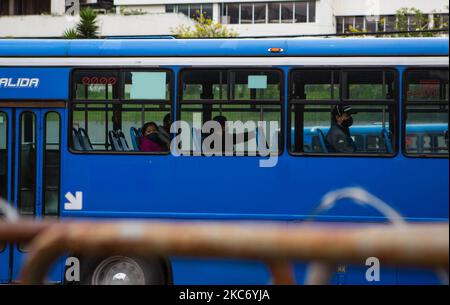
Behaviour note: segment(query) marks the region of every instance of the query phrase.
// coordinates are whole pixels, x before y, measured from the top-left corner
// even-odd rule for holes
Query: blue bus
[[[448,64],[448,38],[381,39],[349,39],[219,39],[197,40],[162,39],[142,40],[0,40],[0,195],[13,205],[23,217],[42,219],[138,219],[268,221],[294,225],[310,218],[324,193],[343,187],[360,186],[387,202],[409,222],[448,222],[449,207],[448,118],[449,99]],[[121,256],[92,258],[77,257],[81,260],[82,283],[111,284],[127,279],[132,284],[268,284],[271,276],[263,263],[251,261],[169,257],[143,258]],[[275,135],[270,142],[278,162],[269,167],[260,167],[263,154],[250,152],[249,139],[229,155],[208,155],[188,148],[185,154],[172,154],[168,149],[142,150],[141,126],[152,121],[160,140],[165,133],[170,141],[177,136],[170,128],[171,122],[184,122],[193,130],[219,117],[229,122],[274,122],[267,128]],[[332,108],[340,104],[350,105],[356,112],[350,132],[357,146],[355,153],[337,153],[328,151],[324,140],[329,129]],[[389,222],[386,218],[373,209],[343,201],[334,208],[315,217],[316,222],[364,224]],[[8,244],[0,241],[0,283],[16,282],[27,250],[27,244]],[[382,267],[380,284],[405,284],[438,283],[439,279],[433,271]],[[364,261],[359,265],[340,265],[332,279],[334,284],[374,284],[366,281]],[[48,281],[65,283],[63,258],[52,269]],[[304,281],[306,266],[303,261],[295,264],[296,279],[300,284]],[[202,134],[199,139],[189,138],[183,143],[202,145]]]

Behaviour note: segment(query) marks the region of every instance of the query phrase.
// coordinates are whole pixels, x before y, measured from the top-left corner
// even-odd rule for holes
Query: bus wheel
[[[166,284],[166,277],[164,268],[159,260],[155,259],[147,259],[122,256],[113,256],[99,259],[84,259],[81,263],[81,276],[82,284],[89,285],[159,285]]]

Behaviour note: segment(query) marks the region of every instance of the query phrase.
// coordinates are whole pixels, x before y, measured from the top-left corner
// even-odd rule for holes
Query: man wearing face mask
[[[332,111],[331,126],[326,136],[327,146],[329,152],[340,153],[354,153],[356,150],[356,145],[351,137],[349,128],[353,123],[353,119],[351,115],[356,113],[350,106],[346,105],[336,105]]]

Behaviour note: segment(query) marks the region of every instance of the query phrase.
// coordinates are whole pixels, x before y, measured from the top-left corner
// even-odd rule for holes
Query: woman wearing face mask
[[[326,137],[327,145],[329,152],[341,153],[354,153],[356,150],[356,145],[351,137],[349,128],[353,123],[353,119],[351,115],[357,113],[352,110],[350,106],[346,105],[337,105],[333,108],[332,113],[331,126],[328,132]]]
[[[148,122],[143,125],[142,130],[142,136],[141,142],[139,147],[140,151],[151,152],[163,152],[168,150],[166,146],[159,136],[157,124],[153,122]]]

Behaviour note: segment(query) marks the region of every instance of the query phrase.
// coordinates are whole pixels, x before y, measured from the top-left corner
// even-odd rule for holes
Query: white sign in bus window
[[[251,89],[266,89],[267,87],[267,75],[249,75],[248,78],[248,88]]]
[[[158,100],[156,99],[165,100],[166,98],[166,72],[132,72],[132,85],[130,95],[130,99],[151,99]]]

